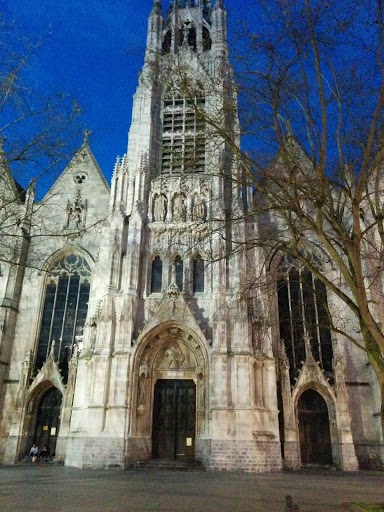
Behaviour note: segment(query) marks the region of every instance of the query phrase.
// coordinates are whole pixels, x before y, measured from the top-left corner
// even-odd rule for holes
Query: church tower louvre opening
[[[356,469],[358,460],[379,460],[379,435],[364,453],[364,428],[352,430],[346,376],[351,374],[341,350],[341,341],[329,330],[326,313],[334,306],[319,282],[292,265],[284,265],[278,279],[273,278],[262,249],[254,249],[251,256],[233,248],[239,240],[245,242],[258,231],[256,221],[247,214],[253,191],[244,186],[243,170],[227,141],[240,145],[237,94],[228,52],[225,0],[154,0],[149,16],[145,57],[135,93],[126,154],[116,160],[110,188],[106,182],[88,144],[88,133],[77,154],[40,205],[56,225],[63,226],[63,238],[51,238],[44,249],[43,264],[15,287],[4,285],[3,304],[12,304],[12,325],[0,331],[7,372],[0,374],[0,409],[8,411],[0,423],[0,461],[13,464],[24,456],[29,444],[38,439],[51,443],[57,461],[80,468],[128,467],[153,458],[200,462],[207,470],[279,471],[284,467],[295,470],[319,454],[313,421],[321,414],[324,452],[318,459],[347,470]],[[360,411],[374,407],[369,388],[356,388],[355,396],[365,399]],[[257,284],[244,299],[241,292],[251,280]],[[55,196],[54,207],[48,203]],[[12,283],[10,270],[7,283]]]

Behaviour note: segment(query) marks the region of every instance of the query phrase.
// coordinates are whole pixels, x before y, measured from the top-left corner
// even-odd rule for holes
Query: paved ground
[[[175,512],[284,512],[285,494],[292,494],[300,506],[300,512],[337,512],[343,502],[358,500],[384,502],[384,477],[378,473],[349,474],[345,473],[292,473],[256,475],[237,473],[190,472],[158,470],[126,471],[112,470],[81,470],[51,465],[40,464],[31,466],[0,467],[0,512]]]

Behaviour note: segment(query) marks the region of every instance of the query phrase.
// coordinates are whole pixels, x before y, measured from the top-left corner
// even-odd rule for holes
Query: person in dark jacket
[[[50,452],[48,446],[46,445],[44,445],[40,453],[40,457],[42,461],[43,460],[47,463],[49,459]]]

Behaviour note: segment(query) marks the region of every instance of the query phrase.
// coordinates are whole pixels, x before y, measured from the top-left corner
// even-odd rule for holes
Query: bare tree
[[[61,92],[51,93],[39,90],[37,81],[33,79],[33,67],[43,41],[30,42],[25,40],[0,14],[0,191],[0,263],[23,265],[27,262],[19,256],[27,252],[20,247],[29,243],[32,231],[37,236],[42,236],[43,230],[44,216],[39,213],[39,206],[34,203],[35,189],[41,195],[58,175],[74,150],[74,143],[79,134],[79,117],[81,110],[75,99],[69,95]]]

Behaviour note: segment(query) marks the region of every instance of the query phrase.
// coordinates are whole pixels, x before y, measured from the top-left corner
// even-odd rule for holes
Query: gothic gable
[[[76,232],[82,232],[107,217],[109,208],[110,189],[100,169],[90,148],[86,137],[83,144],[61,175],[48,192],[38,207],[38,214],[43,218],[40,224],[49,227],[50,223],[54,225],[53,232],[63,234],[73,238]]]
[[[194,316],[179,290],[179,289],[175,282],[171,282],[168,288],[165,292],[161,301],[156,310],[152,314],[150,319],[145,326],[141,334],[140,338],[144,338],[151,330],[165,323],[172,321],[182,324],[193,331],[204,341],[205,337],[194,317]]]
[[[49,356],[33,381],[28,391],[29,395],[32,396],[33,392],[38,388],[45,382],[51,382],[64,396],[65,388],[62,377],[59,370],[57,362],[54,359],[54,342],[53,344]]]

